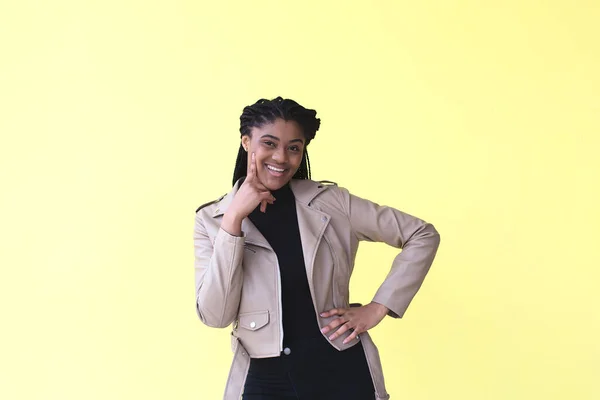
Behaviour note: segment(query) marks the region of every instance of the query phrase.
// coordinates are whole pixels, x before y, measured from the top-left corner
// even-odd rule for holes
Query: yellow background
[[[402,320],[387,319],[372,332],[382,354],[388,388],[393,399],[600,399],[599,224],[600,7],[597,1],[374,1],[370,2],[284,1],[4,1],[0,5],[0,250],[1,280],[0,399],[220,399],[231,359],[228,331],[203,327],[194,311],[192,228],[195,207],[228,191],[239,139],[238,126],[242,108],[262,97],[286,96],[317,110],[323,125],[310,149],[313,178],[334,180],[360,196],[399,208],[436,224],[443,242],[429,277]],[[367,303],[386,273],[395,251],[377,243],[362,246],[352,287],[352,301]]]

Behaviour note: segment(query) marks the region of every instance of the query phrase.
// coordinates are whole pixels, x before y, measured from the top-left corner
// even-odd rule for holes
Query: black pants
[[[294,343],[286,343],[284,351],[279,357],[259,359],[252,358],[244,389],[242,400],[375,400],[375,393],[373,384],[361,342],[351,348],[344,351],[339,351],[334,348],[321,336]]]

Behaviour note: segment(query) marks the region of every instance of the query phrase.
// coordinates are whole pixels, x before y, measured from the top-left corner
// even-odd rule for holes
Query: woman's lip
[[[289,169],[285,168],[279,168],[274,166],[268,165],[270,164],[265,164],[266,167],[265,168],[270,174],[274,176],[279,177],[283,176],[287,171]],[[275,168],[282,169],[284,170],[280,172],[271,169],[267,167],[270,166]]]

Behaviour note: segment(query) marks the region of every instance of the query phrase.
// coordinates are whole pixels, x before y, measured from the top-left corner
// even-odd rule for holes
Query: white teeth
[[[268,169],[278,172],[284,172],[284,169],[279,169],[269,165],[266,165]]]

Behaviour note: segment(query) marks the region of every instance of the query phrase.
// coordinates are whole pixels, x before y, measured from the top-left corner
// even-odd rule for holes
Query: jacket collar
[[[297,203],[298,202],[308,205],[317,195],[327,189],[327,186],[315,181],[304,179],[292,179],[289,183]],[[228,193],[218,202],[213,214],[213,217],[218,217],[223,215],[227,210],[241,184],[241,180],[238,180],[235,184],[230,192]]]
[[[295,197],[297,205],[296,209],[298,217],[298,222],[305,265],[309,282],[312,281],[314,261],[314,255],[323,236],[325,229],[330,221],[330,216],[323,212],[312,208],[308,205],[314,198],[327,189],[327,186],[315,181],[309,180],[298,180],[294,179],[290,182],[290,186]],[[245,232],[247,244],[251,244],[272,250],[271,246],[260,232],[247,217],[242,222],[242,231]],[[218,202],[213,215],[215,218],[223,215],[227,210],[232,200],[239,189],[240,181],[238,181],[229,193]]]

